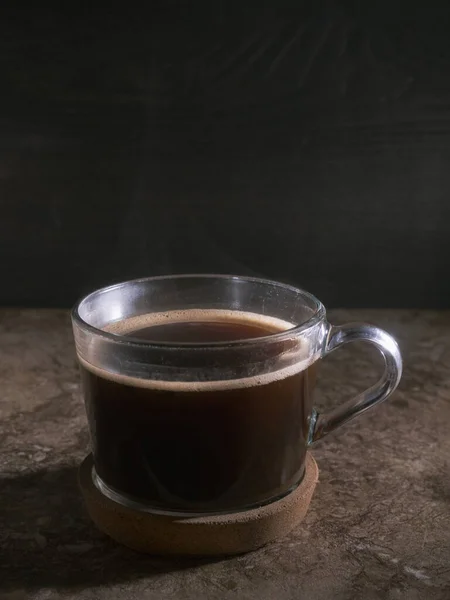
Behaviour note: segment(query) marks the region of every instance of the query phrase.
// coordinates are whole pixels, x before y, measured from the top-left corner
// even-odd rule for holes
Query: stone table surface
[[[320,441],[313,450],[320,467],[320,480],[306,520],[283,540],[248,555],[212,561],[168,560],[140,555],[114,544],[92,526],[85,512],[77,486],[77,466],[89,450],[89,441],[67,311],[19,310],[2,309],[0,317],[0,599],[115,599],[205,598],[341,600],[360,599],[450,599],[450,312],[343,310],[331,312],[330,321],[340,323],[351,320],[372,321],[393,333],[400,342],[406,363],[401,387],[390,400]],[[354,343],[324,359],[316,399],[320,409],[330,407],[375,382],[381,363],[367,345]]]

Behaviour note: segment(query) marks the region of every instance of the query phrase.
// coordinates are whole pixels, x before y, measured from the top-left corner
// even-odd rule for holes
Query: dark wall
[[[262,275],[289,281],[311,290],[330,306],[375,306],[450,307],[450,44],[448,30],[450,2],[363,1],[181,2],[149,2],[145,12],[71,13],[62,2],[58,12],[44,13],[42,7],[4,12],[0,22],[0,66],[2,77],[0,104],[0,305],[68,305],[87,290],[117,280],[150,274],[211,271]]]

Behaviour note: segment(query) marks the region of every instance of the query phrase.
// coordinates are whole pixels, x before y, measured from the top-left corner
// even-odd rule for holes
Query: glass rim
[[[212,274],[214,273],[194,274],[179,274],[143,277],[120,282],[99,288],[80,298],[75,304],[71,311],[71,316],[74,323],[91,334],[113,342],[133,346],[164,350],[179,349],[225,349],[281,341],[292,336],[305,332],[324,319],[326,313],[324,305],[311,293],[292,285],[274,280],[242,275]],[[127,335],[123,335],[105,331],[88,323],[80,314],[79,310],[83,303],[95,296],[105,294],[113,290],[132,284],[156,281],[183,280],[181,279],[213,280],[211,279],[237,280],[266,285],[270,285],[288,290],[306,298],[313,304],[314,312],[307,320],[288,329],[259,337],[234,340],[227,342],[202,342],[198,343],[188,342],[154,342]]]

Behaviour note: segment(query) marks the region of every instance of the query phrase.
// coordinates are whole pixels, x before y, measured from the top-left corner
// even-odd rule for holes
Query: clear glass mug
[[[273,501],[292,491],[303,479],[306,452],[309,446],[337,427],[385,399],[395,390],[401,377],[402,361],[397,343],[389,334],[371,325],[353,324],[336,327],[327,323],[325,307],[313,295],[289,285],[261,279],[220,275],[182,275],[141,279],[122,283],[99,290],[82,299],[73,310],[72,319],[77,353],[80,364],[94,460],[93,479],[98,488],[110,498],[127,506],[158,512],[201,514],[239,511]],[[381,352],[385,365],[383,375],[376,385],[325,414],[318,414],[313,405],[313,393],[318,361],[342,345],[356,340],[369,341]],[[172,323],[227,322],[239,332],[247,327],[259,328],[259,337],[244,336],[238,340],[192,342],[150,341],[135,333],[145,327]]]

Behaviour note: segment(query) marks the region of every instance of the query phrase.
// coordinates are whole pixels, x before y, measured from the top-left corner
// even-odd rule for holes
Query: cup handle
[[[329,326],[325,345],[322,356],[324,357],[343,345],[355,341],[365,341],[374,345],[380,352],[384,359],[384,372],[380,380],[376,384],[340,406],[324,414],[320,414],[313,410],[310,423],[309,443],[312,444],[326,435],[333,430],[375,405],[387,399],[398,386],[402,372],[402,359],[398,345],[394,338],[386,332],[376,327],[366,324],[348,324],[343,326]]]

